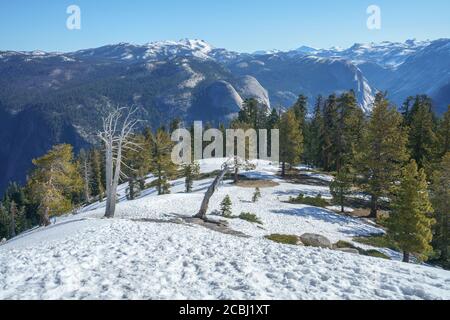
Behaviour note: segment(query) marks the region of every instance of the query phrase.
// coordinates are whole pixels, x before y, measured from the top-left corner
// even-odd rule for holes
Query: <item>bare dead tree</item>
[[[213,195],[217,189],[219,184],[223,179],[226,174],[230,169],[229,165],[226,162],[222,167],[222,169],[208,189],[203,199],[200,210],[199,211],[194,217],[194,218],[198,218],[207,221],[207,212],[209,205],[210,200]]]
[[[222,166],[221,170],[216,177],[213,182],[209,187],[203,199],[200,210],[193,218],[198,218],[208,222],[207,216],[207,212],[209,205],[210,200],[213,195],[217,189],[220,183],[228,172],[234,171],[235,172],[239,170],[239,167],[243,167],[246,169],[250,169],[254,167],[247,161],[243,161],[236,156],[225,162]]]
[[[123,161],[123,152],[126,150],[136,150],[141,148],[141,146],[132,141],[133,132],[140,120],[133,119],[138,108],[130,108],[118,107],[107,116],[103,119],[103,130],[98,134],[105,146],[106,194],[107,198],[106,202],[105,217],[110,218],[114,217],[117,198],[117,189],[120,177],[126,177],[122,170],[122,166],[127,166]]]

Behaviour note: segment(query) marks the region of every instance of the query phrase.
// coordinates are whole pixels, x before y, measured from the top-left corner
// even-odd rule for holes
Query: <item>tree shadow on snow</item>
[[[271,211],[276,214],[295,216],[309,218],[326,222],[332,224],[336,224],[340,226],[339,232],[352,236],[368,235],[379,234],[383,232],[380,229],[365,223],[361,220],[351,217],[342,216],[331,211],[324,209],[313,207],[305,207],[303,208],[281,209]]]

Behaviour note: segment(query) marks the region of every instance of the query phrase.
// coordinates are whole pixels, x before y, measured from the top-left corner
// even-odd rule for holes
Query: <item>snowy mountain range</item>
[[[352,89],[356,94],[360,107],[369,113],[376,90],[387,90],[392,101],[399,106],[409,95],[428,94],[434,99],[436,111],[441,114],[450,102],[450,39],[420,42],[413,40],[403,43],[357,44],[347,49],[317,49],[305,46],[286,52],[275,50],[267,52],[240,53],[214,47],[203,40],[162,41],[141,45],[125,43],[67,53],[0,51],[0,166],[5,169],[0,175],[0,192],[9,180],[23,180],[32,158],[42,155],[55,143],[68,142],[78,148],[92,143],[102,115],[106,112],[105,102],[141,106],[140,117],[153,127],[166,123],[177,116],[188,121],[203,120],[213,123],[227,121],[238,113],[245,98],[255,97],[268,108],[292,106],[300,93],[307,95],[312,103],[317,94],[327,95]]]

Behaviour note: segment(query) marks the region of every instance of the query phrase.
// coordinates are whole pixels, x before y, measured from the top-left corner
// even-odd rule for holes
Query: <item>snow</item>
[[[225,195],[231,195],[234,216],[244,211],[254,213],[264,222],[261,226],[238,219],[228,219],[230,228],[243,233],[249,237],[222,234],[194,224],[181,223],[179,218],[192,216],[199,208],[203,195],[213,178],[195,181],[193,194],[185,194],[183,179],[172,181],[172,195],[157,196],[155,190],[146,190],[138,200],[127,201],[125,197],[126,185],[120,186],[116,219],[102,219],[104,204],[98,203],[79,210],[78,214],[59,217],[51,227],[34,229],[0,246],[0,299],[450,299],[450,272],[429,267],[349,254],[330,250],[277,244],[264,238],[267,234],[276,233],[300,235],[309,232],[322,234],[334,242],[341,240],[351,241],[354,236],[382,233],[381,229],[360,219],[342,216],[325,209],[290,204],[285,201],[291,196],[297,196],[300,192],[313,196],[319,193],[329,197],[328,187],[291,184],[277,178],[277,165],[258,160],[256,169],[243,173],[249,177],[269,180],[279,185],[261,189],[262,199],[256,203],[250,202],[254,189],[237,187],[225,180],[211,200],[210,212],[216,211]],[[205,173],[220,169],[224,159],[201,160],[201,172]],[[322,179],[329,181],[330,177],[323,174]],[[146,181],[153,181],[151,174]]]

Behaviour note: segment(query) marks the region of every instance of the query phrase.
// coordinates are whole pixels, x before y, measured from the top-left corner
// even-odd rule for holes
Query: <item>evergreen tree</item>
[[[362,138],[355,156],[355,166],[360,179],[359,183],[363,190],[371,196],[371,210],[370,217],[377,218],[378,205],[379,199],[384,196],[388,196],[393,185],[398,180],[401,167],[408,159],[408,155],[406,147],[407,137],[406,133],[402,125],[402,117],[395,109],[390,106],[383,94],[379,93],[376,97],[372,114],[369,122],[363,133]]]
[[[423,169],[419,169],[415,161],[413,159],[402,171],[400,183],[395,192],[392,205],[393,208],[387,222],[389,235],[399,246],[404,252],[403,262],[409,262],[411,252],[417,255],[424,260],[432,250],[430,243],[432,240],[432,227],[434,220],[428,216],[433,210],[429,198],[427,187],[426,175]]]
[[[439,123],[438,131],[437,133],[438,145],[437,149],[439,159],[441,158],[450,151],[450,106],[449,104],[448,109]]]
[[[105,181],[104,176],[104,167],[102,158],[100,150],[96,149],[92,149],[90,152],[89,158],[91,162],[90,166],[92,171],[91,176],[92,176],[90,189],[93,196],[98,196],[100,201],[103,200],[105,191],[104,182]]]
[[[256,190],[255,191],[252,197],[252,202],[255,203],[262,197],[260,190],[260,188],[258,187],[254,189]]]
[[[0,202],[0,242],[3,238],[7,239],[9,238],[10,228],[10,216],[8,211],[5,207],[3,202]]]
[[[266,117],[264,109],[264,106],[260,106],[260,103],[255,98],[251,98],[245,100],[242,108],[238,115],[237,121],[248,124],[252,128],[256,130],[259,129],[264,128],[266,121]]]
[[[16,220],[18,216],[18,210],[15,202],[13,201],[12,200],[9,207],[10,221],[10,237],[12,238],[16,236]]]
[[[351,194],[352,184],[353,180],[348,168],[344,168],[338,172],[335,178],[332,182],[330,186],[330,191],[333,197],[333,201],[341,207],[341,212],[344,213],[345,209],[346,200],[347,196]]]
[[[34,168],[27,185],[31,196],[31,200],[37,204],[40,217],[41,217],[41,224],[46,226],[50,224],[50,217],[54,215],[62,214],[72,209],[73,205],[72,201],[73,195],[79,193],[82,189],[82,180],[75,162],[73,158],[72,146],[65,144],[55,146],[43,157],[33,160]]]
[[[91,195],[92,173],[91,162],[89,158],[89,154],[83,149],[81,149],[78,156],[78,165],[80,172],[80,174],[83,180],[83,201],[87,203],[91,203]]]
[[[280,160],[282,163],[282,176],[285,176],[286,168],[286,163],[293,165],[300,162],[300,156],[303,150],[303,135],[299,128],[299,123],[297,118],[292,110],[290,110],[283,114],[280,121]]]
[[[227,195],[222,201],[220,207],[222,216],[227,217],[231,217],[232,213],[232,208],[231,210],[232,204],[230,197]]]
[[[169,179],[175,176],[178,168],[171,160],[171,154],[173,143],[170,137],[167,132],[161,129],[158,129],[153,139],[151,148],[152,152],[151,157],[151,171],[157,177],[156,184],[157,189],[159,195],[167,194],[170,193],[170,188]]]
[[[410,150],[412,159],[414,159],[420,168],[423,168],[432,162],[435,154],[436,140],[436,136],[434,130],[434,116],[431,107],[431,103],[428,97],[421,96],[417,96],[410,116],[411,118],[408,146]]]
[[[308,98],[305,96],[301,94],[298,98],[296,102],[293,106],[292,109],[299,123],[299,129],[304,132],[305,126],[306,118],[308,110]]]
[[[307,163],[319,167],[323,166],[322,154],[323,144],[323,122],[322,109],[323,99],[320,95],[317,99],[314,111],[313,117],[309,126],[308,137],[305,137],[305,159]]]
[[[324,102],[323,119],[323,134],[322,132],[323,142],[322,154],[323,166],[324,170],[328,171],[332,171],[334,168],[334,145],[336,128],[337,126],[336,121],[338,117],[337,110],[337,100],[335,95],[330,95],[328,99]]]
[[[280,118],[278,113],[276,109],[274,108],[273,108],[266,122],[266,129],[270,130],[273,129],[277,128]],[[270,135],[269,136],[270,138]]]
[[[365,126],[364,112],[358,107],[357,100],[353,91],[349,91],[341,95],[338,100],[338,122],[336,127],[334,147],[335,151],[335,161],[336,170],[340,171],[342,167],[347,167],[353,164],[357,150],[357,146],[361,139],[363,130]]]
[[[140,134],[136,134],[130,140],[133,146],[125,150],[123,164],[124,162],[124,170],[123,170],[129,185],[127,191],[127,196],[129,200],[134,200],[145,187],[145,177],[150,172],[151,166],[151,140],[144,135]]]
[[[170,133],[171,133],[180,128],[182,121],[180,118],[176,118],[172,120],[170,124]]]
[[[188,193],[192,192],[193,184],[195,178],[200,172],[200,166],[198,162],[196,162],[189,164],[185,164],[183,167],[185,178],[185,187],[186,193]]]
[[[435,227],[435,236],[433,242],[434,247],[439,254],[439,259],[446,268],[450,267],[449,251],[450,241],[449,235],[450,233],[450,226],[449,222],[450,214],[450,151],[444,157],[437,170],[433,176],[431,190],[431,199],[433,207],[435,211],[435,216],[437,223]]]

